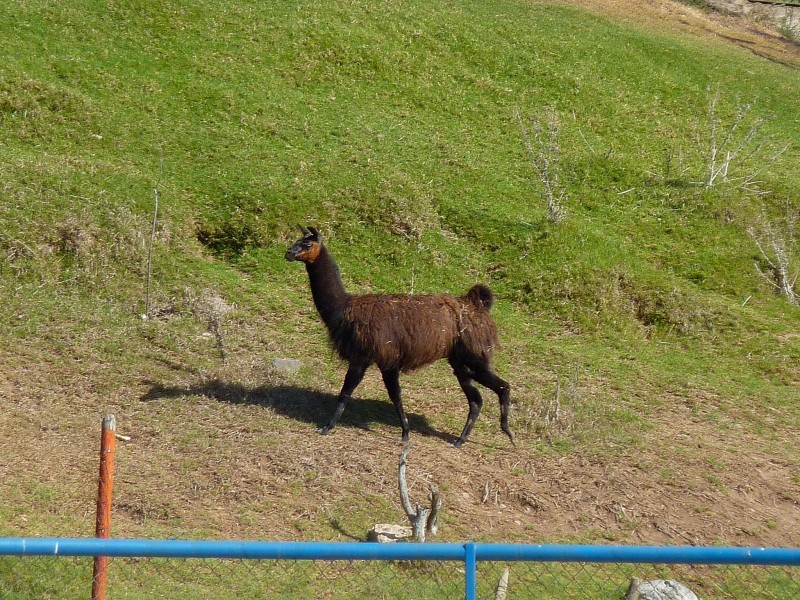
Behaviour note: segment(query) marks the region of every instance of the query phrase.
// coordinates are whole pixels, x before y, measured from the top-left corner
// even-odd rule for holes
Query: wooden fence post
[[[101,448],[96,521],[96,538],[110,538],[110,525],[116,437],[116,420],[114,415],[107,415],[103,420],[102,425]],[[106,592],[108,556],[95,556],[94,561],[92,588],[92,600],[105,600]]]

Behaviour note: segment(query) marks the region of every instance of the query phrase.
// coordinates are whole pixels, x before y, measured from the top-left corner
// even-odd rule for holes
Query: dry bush
[[[532,118],[524,118],[518,110],[515,115],[530,162],[534,175],[531,179],[533,187],[541,193],[546,203],[549,219],[553,224],[557,224],[566,218],[567,213],[565,203],[567,199],[566,190],[560,182],[559,178],[560,140],[560,121],[557,113],[552,109],[547,109],[544,113]]]
[[[186,289],[185,294],[185,300],[190,310],[207,328],[209,333],[213,336],[223,364],[227,361],[227,350],[225,344],[223,332],[223,325],[226,318],[234,307],[226,302],[221,296],[209,289],[203,289],[198,296],[192,289]]]
[[[782,295],[795,304],[800,304],[800,296],[795,289],[800,271],[796,258],[798,246],[796,235],[796,224],[798,220],[798,212],[792,208],[787,199],[784,218],[777,220],[770,220],[763,210],[751,226],[746,229],[756,245],[766,268],[762,268],[757,261],[755,266],[760,275]]]
[[[569,436],[573,430],[576,418],[575,413],[575,408],[581,399],[581,393],[579,385],[579,368],[576,364],[572,373],[568,376],[566,384],[562,384],[561,377],[557,379],[552,395],[542,401],[541,405],[523,404],[515,404],[517,428],[526,432],[530,432],[541,439],[551,443],[561,440]]]
[[[739,187],[752,191],[757,191],[758,179],[765,169],[776,162],[789,146],[776,147],[769,136],[764,132],[764,127],[773,117],[756,111],[755,101],[737,104],[735,113],[729,116],[723,115],[720,109],[720,93],[718,89],[715,94],[709,98],[707,111],[706,134],[705,139],[701,138],[699,126],[697,133],[697,144],[701,157],[705,163],[702,183],[709,188],[722,183],[733,183]]]
[[[575,416],[574,407],[580,400],[579,375],[579,368],[577,364],[563,389],[559,379],[556,383],[553,396],[543,404],[541,412],[540,431],[542,437],[551,441],[563,438],[572,431],[575,423]]]

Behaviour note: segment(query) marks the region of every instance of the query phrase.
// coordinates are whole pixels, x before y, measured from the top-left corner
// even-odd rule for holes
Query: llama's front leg
[[[410,429],[408,421],[403,408],[401,397],[401,392],[399,382],[399,370],[387,370],[382,372],[383,380],[388,393],[394,405],[401,422],[402,432],[402,441],[408,441]]]
[[[343,386],[340,392],[337,405],[334,414],[328,424],[318,430],[319,433],[324,435],[328,433],[335,427],[345,408],[347,402],[363,378],[369,364],[359,364],[351,363],[346,374]]]

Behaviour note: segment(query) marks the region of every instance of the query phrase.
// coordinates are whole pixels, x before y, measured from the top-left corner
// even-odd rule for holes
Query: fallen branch
[[[413,539],[417,542],[424,542],[427,534],[436,535],[438,531],[438,517],[442,504],[438,487],[432,484],[429,485],[431,506],[427,508],[417,503],[415,510],[410,500],[405,475],[407,462],[406,458],[411,445],[407,443],[400,456],[398,468],[399,474],[399,489],[402,505],[411,523],[413,532]]]

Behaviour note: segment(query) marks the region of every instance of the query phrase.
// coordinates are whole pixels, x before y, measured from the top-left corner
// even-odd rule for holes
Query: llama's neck
[[[306,263],[306,268],[309,276],[312,295],[315,305],[321,317],[330,330],[342,316],[348,297],[343,284],[337,264],[326,248],[322,246],[319,256],[313,263]]]

